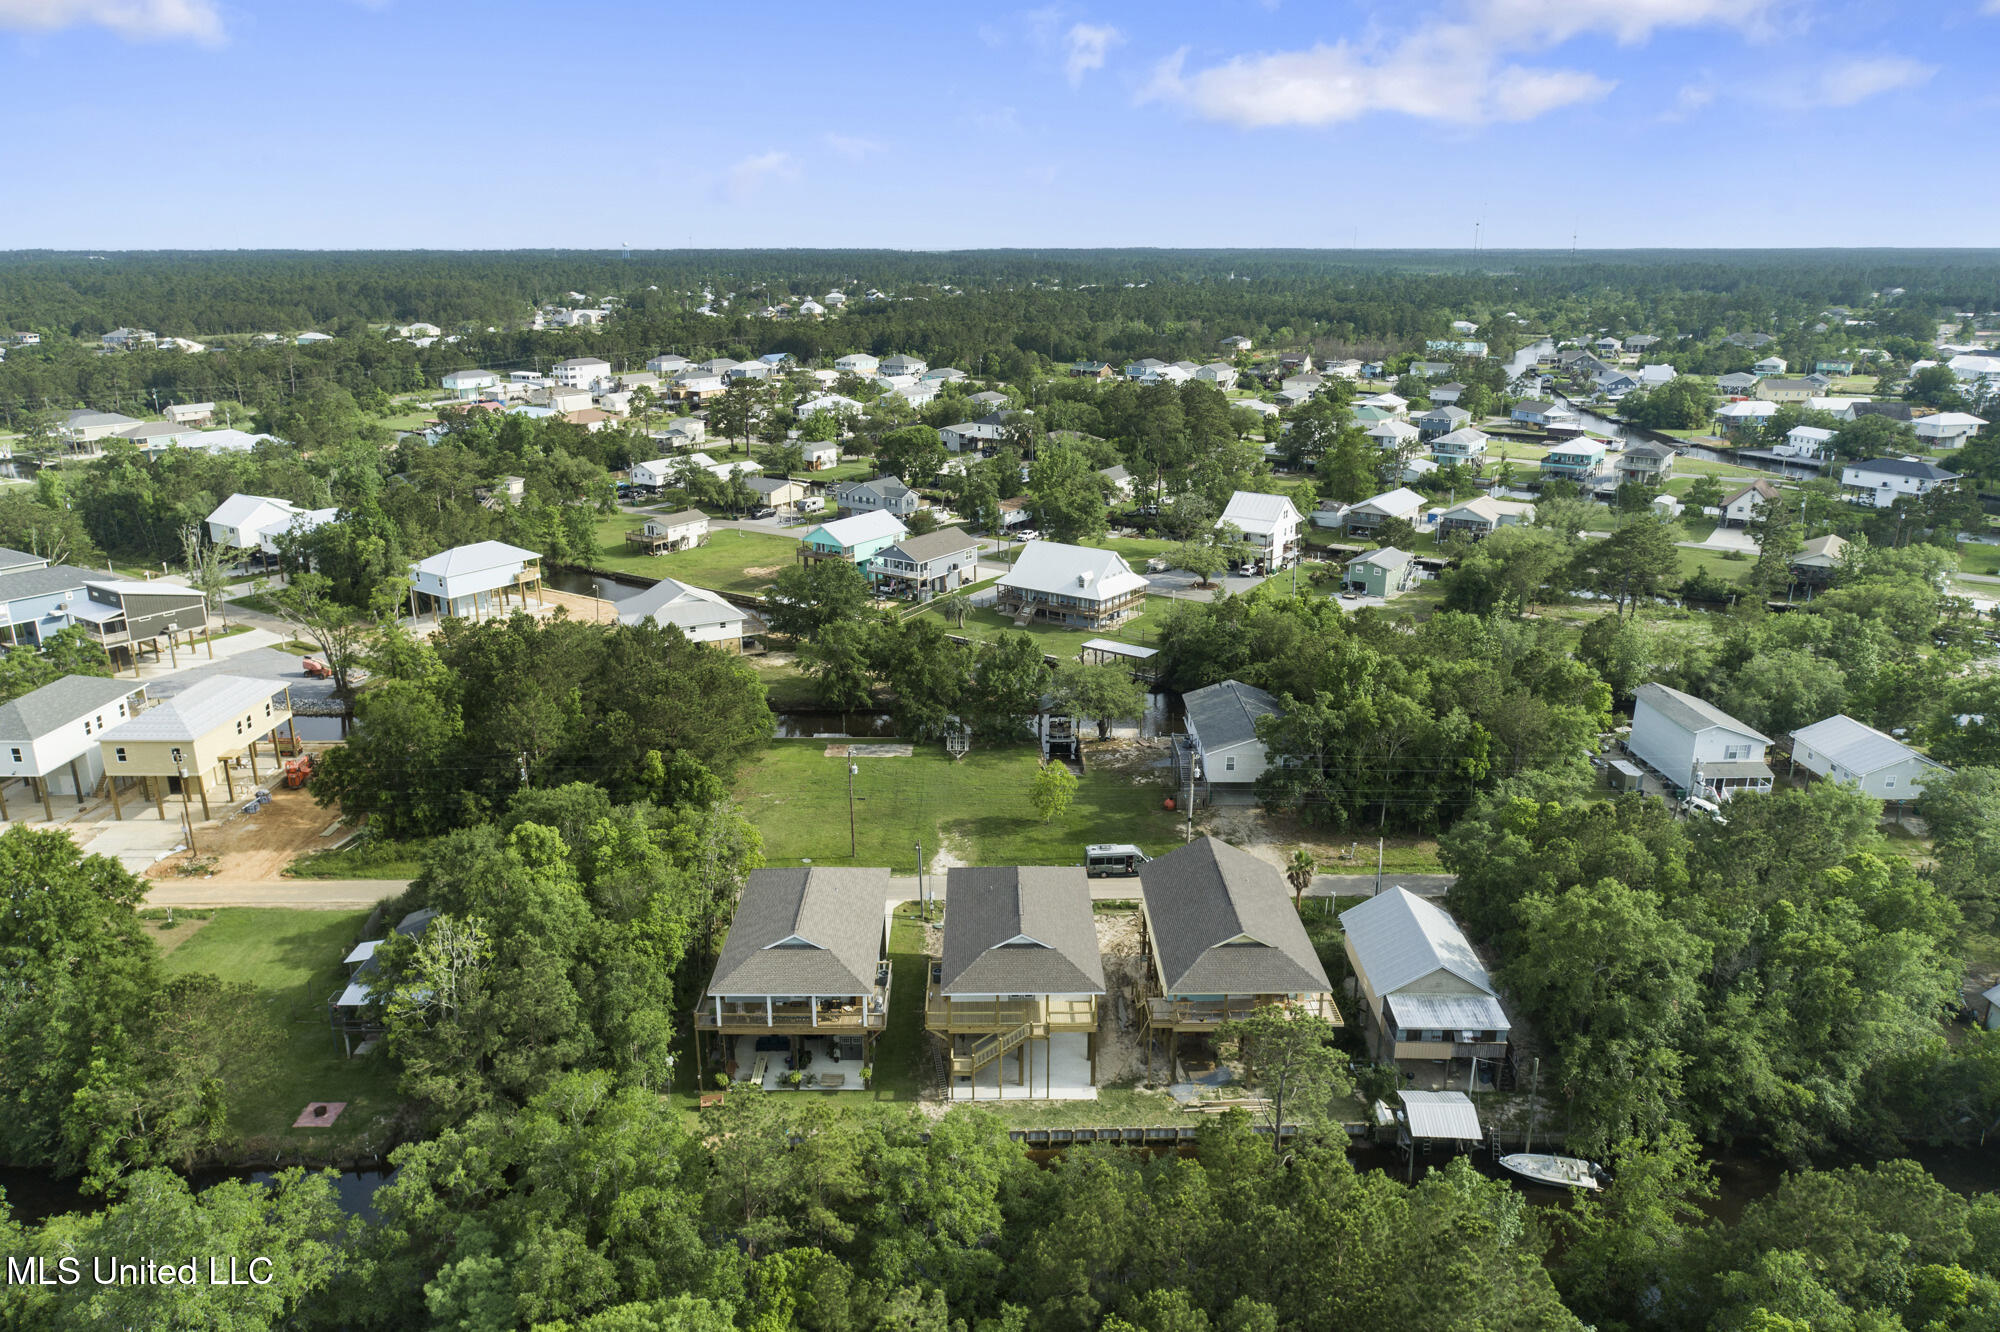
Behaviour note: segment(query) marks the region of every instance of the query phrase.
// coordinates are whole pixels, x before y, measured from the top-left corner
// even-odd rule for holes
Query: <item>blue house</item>
[[[1583,481],[1594,475],[1603,464],[1606,454],[1605,444],[1594,440],[1580,439],[1554,447],[1540,462],[1542,476]]]
[[[872,558],[908,535],[908,529],[894,514],[880,511],[859,513],[814,527],[802,537],[799,553],[802,560],[827,559],[844,559],[864,568]]]

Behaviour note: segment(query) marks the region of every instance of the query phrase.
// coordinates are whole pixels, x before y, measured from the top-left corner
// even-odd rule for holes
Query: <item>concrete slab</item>
[[[170,812],[170,817],[162,821],[148,808],[146,812],[153,817],[137,817],[100,826],[85,840],[92,830],[82,827],[72,830],[85,852],[117,859],[129,871],[139,874],[186,843],[177,809]]]
[[[1096,1100],[1098,1089],[1091,1084],[1087,1036],[1082,1033],[1055,1033],[1043,1041],[1033,1041],[1002,1058],[1000,1068],[1001,1087],[995,1088],[993,1067],[982,1068],[976,1078],[953,1078],[949,1096],[952,1101],[1035,1100]],[[1022,1055],[1032,1055],[1030,1070],[1033,1086],[1022,1085]]]

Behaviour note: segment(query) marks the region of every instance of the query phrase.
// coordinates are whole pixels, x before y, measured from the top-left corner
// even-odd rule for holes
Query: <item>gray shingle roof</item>
[[[0,740],[34,740],[76,719],[113,704],[144,688],[138,682],[87,676],[65,676],[0,707]]]
[[[0,546],[0,574],[45,566],[47,562],[44,558],[30,553]]]
[[[871,992],[883,946],[885,905],[890,887],[887,868],[812,867],[806,868],[770,868],[753,871],[748,878],[707,994],[715,996],[789,995],[859,995]]]
[[[898,552],[912,562],[920,563],[977,548],[978,542],[959,528],[951,527],[925,534],[904,537],[880,554],[885,555]]]
[[[36,569],[24,569],[0,575],[0,603],[26,598],[58,594],[65,591],[79,590],[99,575],[66,564]]]
[[[1219,749],[1256,739],[1255,723],[1258,717],[1277,715],[1281,710],[1276,699],[1265,691],[1238,681],[1227,680],[1187,693],[1183,700],[1187,726],[1204,748]]]
[[[1105,986],[1087,878],[1081,867],[953,867],[948,873],[941,988],[946,995],[1103,993]]]
[[[1927,461],[1901,458],[1878,458],[1850,464],[1854,470],[1879,474],[1908,477],[1921,480],[1956,480],[1959,474],[1952,473]]]
[[[1141,868],[1141,888],[1164,989],[1168,995],[1322,993],[1333,989],[1293,907],[1283,877],[1275,867],[1211,837],[1203,837]]]

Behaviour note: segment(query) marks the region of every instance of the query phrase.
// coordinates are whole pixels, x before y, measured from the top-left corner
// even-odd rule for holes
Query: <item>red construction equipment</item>
[[[309,754],[298,757],[284,760],[284,783],[287,788],[294,789],[304,787],[309,781],[315,766],[315,756]]]
[[[302,661],[302,666],[305,673],[309,678],[322,679],[332,679],[333,672],[328,665],[312,657],[304,657]]]

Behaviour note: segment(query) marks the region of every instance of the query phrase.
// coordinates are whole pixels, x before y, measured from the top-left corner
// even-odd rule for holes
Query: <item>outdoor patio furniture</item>
[[[844,1087],[847,1079],[845,1074],[835,1073],[822,1073],[816,1076],[815,1085],[823,1089],[831,1089]]]

